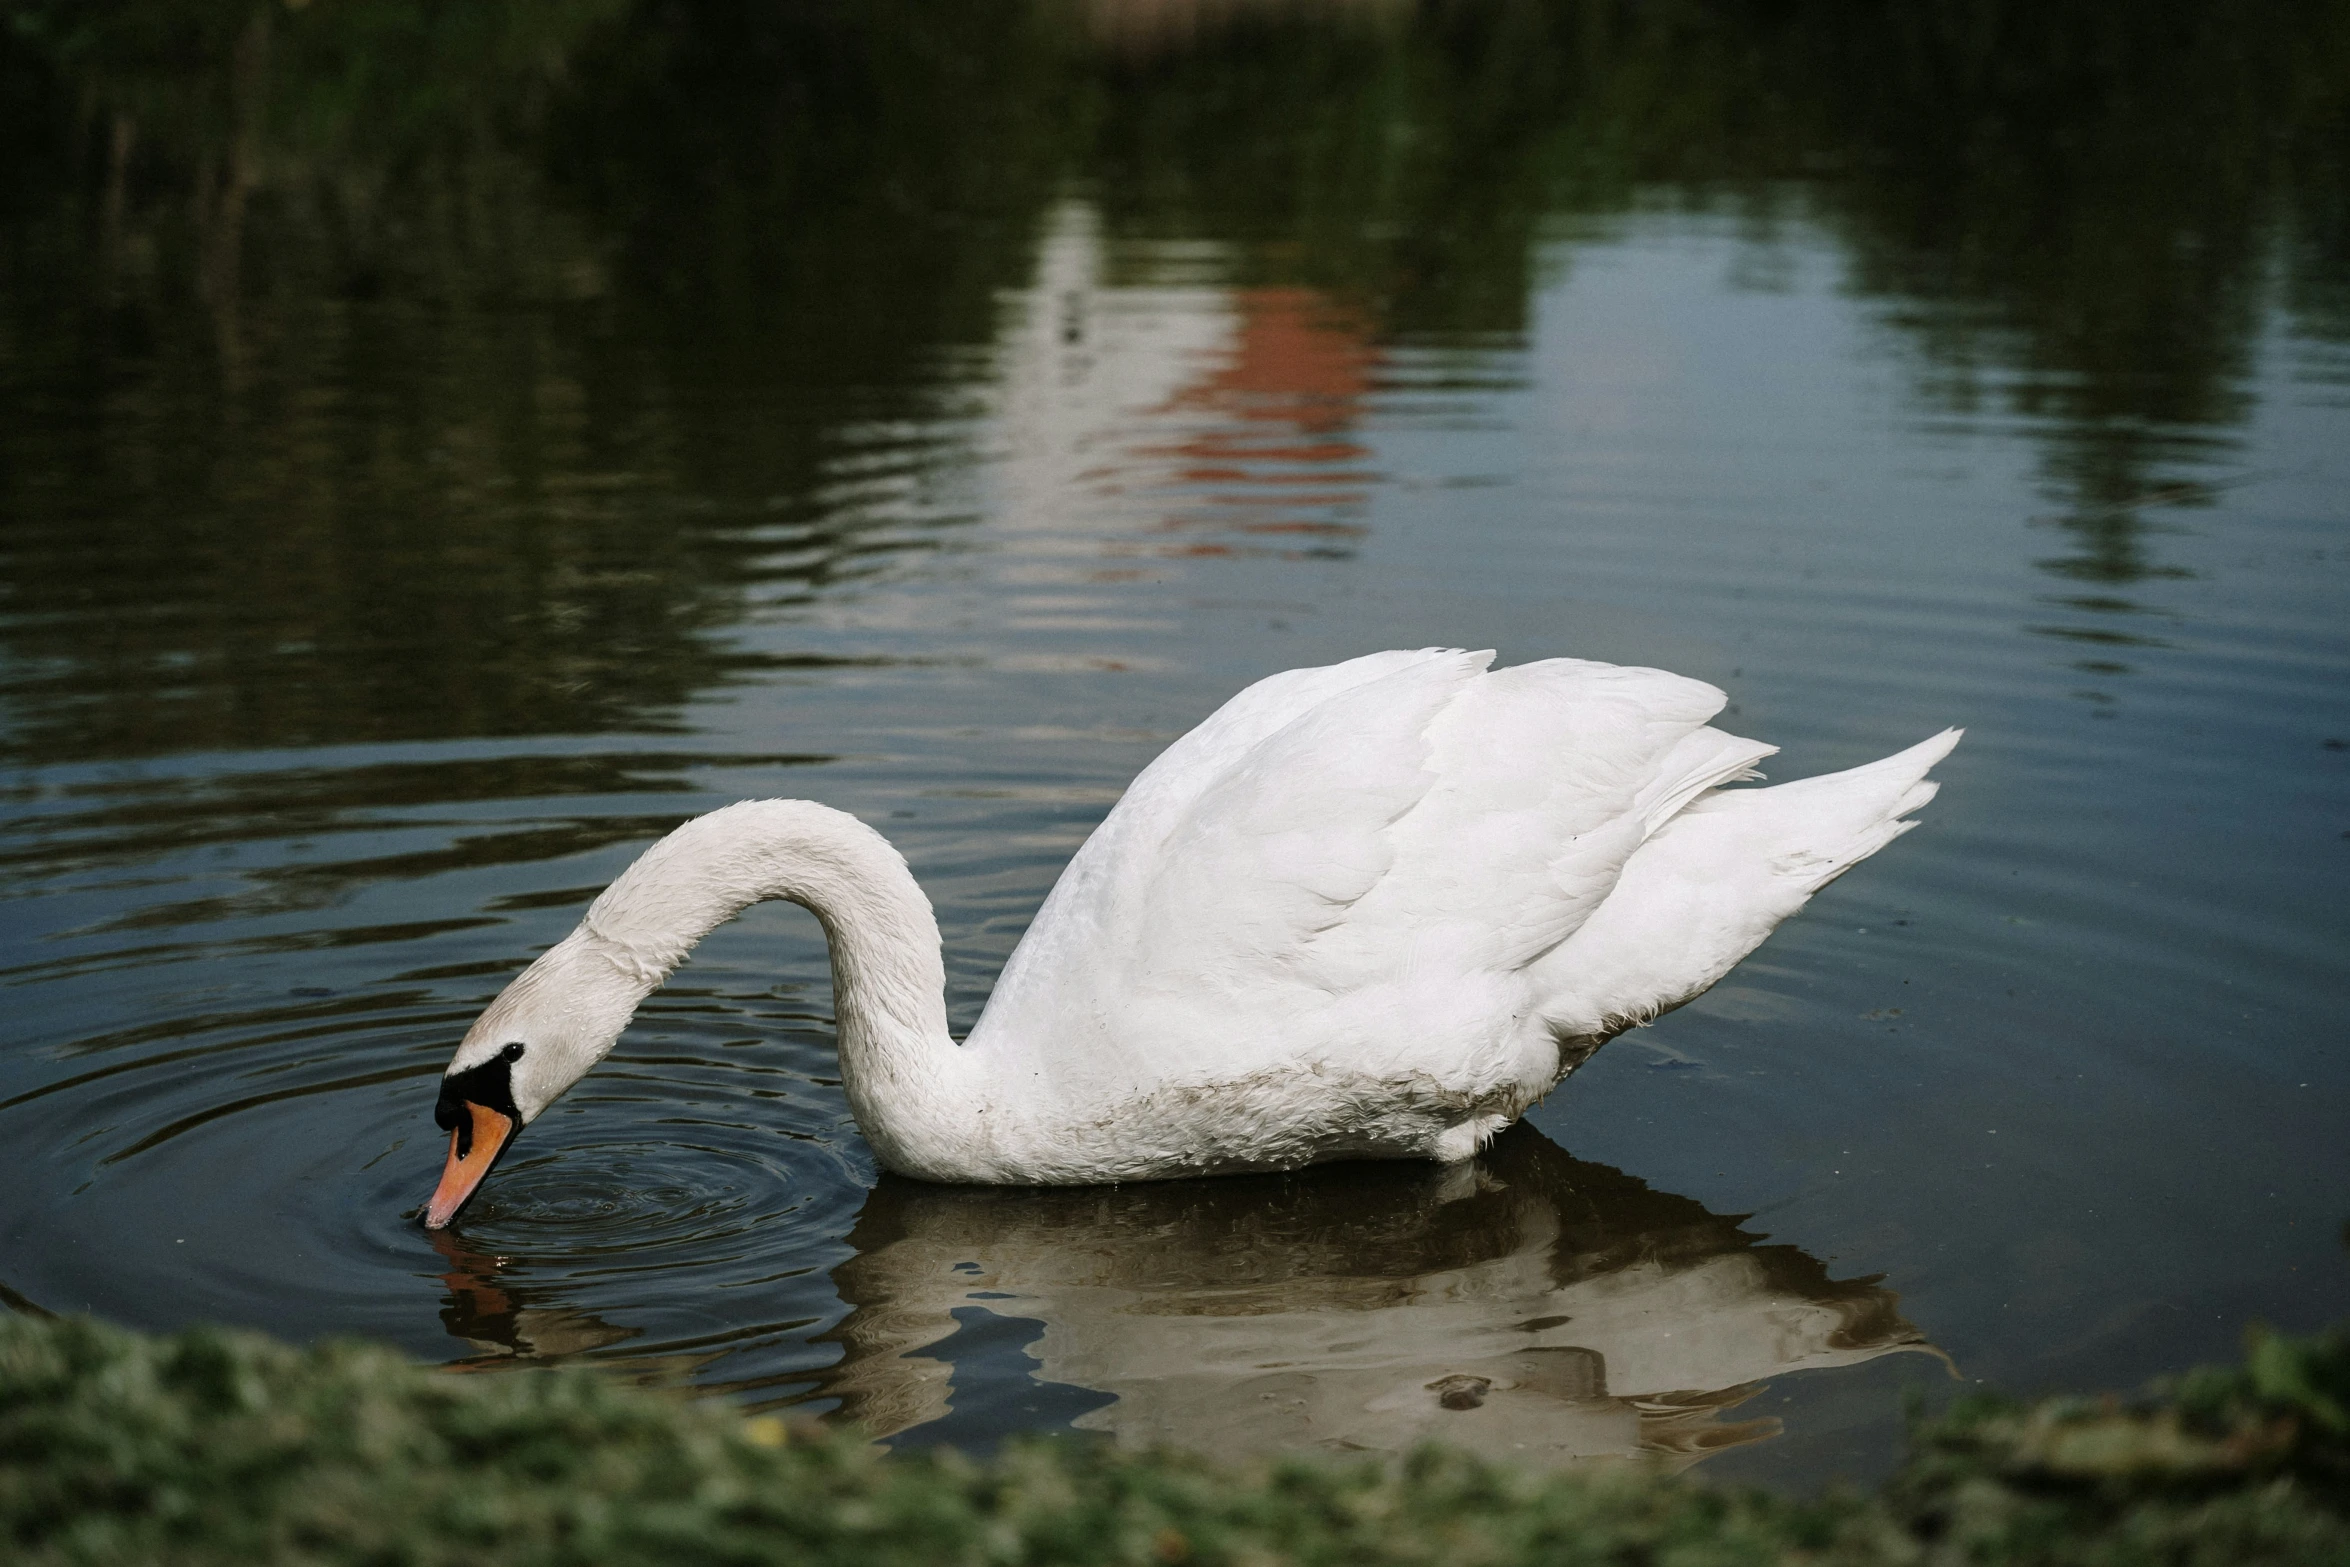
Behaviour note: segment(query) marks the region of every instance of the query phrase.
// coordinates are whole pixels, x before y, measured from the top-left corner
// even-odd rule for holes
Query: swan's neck
[[[594,902],[580,931],[650,994],[703,936],[753,903],[780,897],[814,912],[829,939],[844,1086],[856,1117],[886,1165],[918,1173],[935,1164],[938,1141],[965,1142],[981,1109],[970,1090],[970,1062],[948,1033],[940,939],[933,910],[900,854],[880,835],[845,813],[806,801],[765,800],[739,803],[686,823],[650,849]]]

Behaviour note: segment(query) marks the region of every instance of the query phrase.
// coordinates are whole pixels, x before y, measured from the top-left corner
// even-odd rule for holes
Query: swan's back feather
[[[1427,649],[1374,653],[1335,665],[1286,671],[1251,684],[1145,767],[1065,868],[999,977],[971,1043],[1011,1054],[1076,1028],[1102,1036],[1129,971],[1126,964],[1154,893],[1152,871],[1167,861],[1169,841],[1196,803],[1260,743],[1322,705],[1358,687],[1417,668],[1444,667],[1463,656],[1457,649]]]
[[[1660,671],[1561,659],[1492,672],[1461,691],[1428,728],[1426,766],[1437,778],[1417,807],[1385,829],[1393,854],[1392,873],[1353,908],[1344,927],[1317,941],[1336,983],[1367,984],[1406,958],[1472,971],[1515,972],[1566,938],[1608,894],[1623,863],[1663,814],[1658,801],[1688,796],[1738,774],[1769,749],[1701,728],[1726,700],[1715,687]]]
[[[1329,993],[1345,985],[1344,977],[1330,973],[1320,940],[1355,924],[1355,906],[1387,877],[1397,858],[1396,828],[1442,779],[1430,756],[1429,731],[1443,712],[1478,681],[1493,654],[1454,652],[1398,669],[1325,699],[1256,742],[1189,802],[1173,824],[1164,851],[1145,882],[1137,942],[1123,955],[1129,991],[1191,991],[1201,979],[1254,996],[1269,975]],[[1215,909],[1219,918],[1199,920],[1200,909]]]
[[[1204,1079],[1281,1065],[1421,1074],[1448,1052],[1437,1075],[1487,1083],[1524,1074],[1528,1052],[1551,1055],[1529,966],[1565,941],[1607,900],[1633,851],[1691,798],[1749,771],[1772,748],[1703,727],[1726,700],[1717,687],[1664,672],[1560,658],[1488,673],[1492,653],[1426,649],[1287,674],[1251,687],[1153,763],[1071,863],[1007,968],[973,1041],[1017,1066],[1034,1040],[1058,1043],[1030,1066],[1067,1086],[1112,1094],[1181,1076]]]

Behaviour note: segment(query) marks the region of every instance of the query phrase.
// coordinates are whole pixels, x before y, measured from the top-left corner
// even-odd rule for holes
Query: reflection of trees
[[[1052,9],[1014,0],[975,0],[949,8],[902,0],[852,6],[687,1],[641,7],[579,58],[579,80],[543,149],[557,185],[593,215],[613,252],[626,341],[659,357],[647,363],[694,385],[699,428],[733,441],[745,434],[722,406],[730,393],[770,396],[778,384],[822,388],[933,375],[938,347],[987,344],[994,332],[996,293],[1024,278],[1038,214],[1067,155],[1071,126]],[[798,431],[761,429],[770,438],[804,438]]]
[[[661,460],[656,441],[608,441],[566,345],[596,287],[596,243],[540,197],[524,151],[564,52],[609,4],[525,7],[496,12],[372,3],[295,12],[236,4],[48,9],[62,81],[92,105],[79,171],[33,207],[0,307],[12,315],[5,459],[11,670],[19,750],[37,756],[608,726],[617,716],[679,700],[723,671],[703,631],[726,618],[730,596],[708,530],[679,529],[642,495]]]
[[[1828,131],[1857,163],[1824,193],[1866,292],[1900,301],[1926,352],[1928,395],[1961,406],[1986,398],[1985,381],[2000,381],[2005,402],[2053,431],[2043,468],[2076,551],[2042,565],[2075,581],[2115,585],[2162,573],[2144,552],[2140,512],[2205,499],[2181,474],[2219,454],[2218,431],[2236,422],[2272,257],[2308,272],[2329,268],[2321,252],[2279,243],[2321,204],[2291,169],[2294,153],[2339,137],[2350,102],[2350,26],[2339,6],[2287,5],[2256,14],[2202,0],[2164,0],[2123,13],[2084,4],[1889,6],[1857,33],[1825,7],[1792,29],[1790,57],[1809,78],[1850,84],[1827,99]]]
[[[1775,1373],[1856,1363],[1924,1342],[1876,1280],[1833,1280],[1819,1261],[1607,1167],[1575,1160],[1530,1128],[1517,1128],[1472,1167],[1441,1171],[1422,1164],[1335,1166],[1290,1176],[1039,1191],[942,1188],[885,1179],[867,1201],[834,1279],[853,1311],[832,1331],[846,1351],[818,1391],[841,1400],[841,1414],[885,1435],[946,1414],[950,1372],[935,1350],[975,1306],[1044,1324],[1033,1352],[1044,1379],[1116,1395],[1076,1422],[1137,1446],[1167,1444],[1226,1453],[1307,1447],[1398,1451],[1434,1438],[1526,1463],[1641,1452],[1679,1462],[1776,1433],[1777,1422],[1723,1419]]]
[[[364,2],[298,9],[222,4],[23,7],[0,64],[33,135],[1,154],[17,242],[0,272],[0,506],[7,508],[5,671],[15,750],[32,757],[640,726],[746,664],[719,639],[748,599],[806,595],[903,542],[887,524],[815,505],[826,417],[895,417],[926,345],[985,333],[992,290],[1017,280],[1024,253],[942,223],[937,183],[975,184],[993,156],[986,104],[1020,102],[1022,34],[988,7],[954,8],[934,25],[803,5],[727,35],[725,7],[626,9],[607,0],[473,7]]]
[[[907,539],[825,489],[840,430],[920,413],[941,352],[989,339],[999,291],[1023,279],[1046,204],[1075,181],[1118,235],[1227,238],[1235,285],[1319,290],[1377,345],[1403,338],[1468,346],[1523,331],[1536,236],[1662,198],[1820,216],[1846,243],[1856,283],[1917,346],[1921,395],[1952,408],[1998,403],[2035,418],[2072,546],[2049,569],[2107,591],[2155,573],[2142,514],[2199,497],[2192,475],[2243,412],[2240,378],[2272,276],[2305,330],[2350,337],[2350,11],[2324,1],[2107,3],[1541,0],[1361,5],[1099,0],[743,4],[741,0],[348,0],[298,7],[244,0],[18,1],[0,46],[0,383],[6,675],[18,750],[36,756],[642,724],[738,668],[721,637],[751,599],[808,595]]]
[[[1323,8],[1211,7],[1217,27],[1190,36],[1184,49],[1108,49],[1094,77],[1101,121],[1087,168],[1114,235],[1212,235],[1241,242],[1239,282],[1315,285],[1373,316],[1387,336],[1422,334],[1447,339],[1522,331],[1529,301],[1533,236],[1547,209],[1560,129],[1575,117],[1575,79],[1582,61],[1560,7],[1364,7],[1354,25],[1333,25]],[[1153,17],[1166,37],[1165,5]]]
[[[2044,468],[2076,552],[2044,564],[2066,578],[2110,585],[2160,573],[2143,548],[2142,511],[2199,499],[2179,470],[2206,461],[2244,409],[2240,386],[2273,259],[2285,259],[2288,301],[2319,331],[2350,318],[2350,246],[2342,147],[2350,144],[2350,12],[2318,0],[2258,9],[2200,0],[2124,9],[2095,0],[1663,5],[1498,0],[1486,6],[1365,7],[1362,26],[1332,29],[1312,11],[1198,6],[1225,24],[1178,51],[1114,58],[1097,166],[1112,221],[1134,232],[1204,231],[1259,240],[1256,267],[1273,280],[1311,280],[1376,311],[1386,332],[1514,332],[1523,324],[1529,235],[1545,216],[1620,212],[1642,187],[1677,186],[1685,199],[1754,204],[1759,221],[1792,186],[1847,242],[1859,290],[1880,299],[1921,351],[1921,392],[1948,407],[2002,401],[2051,432]],[[1164,35],[1167,4],[1141,6]]]

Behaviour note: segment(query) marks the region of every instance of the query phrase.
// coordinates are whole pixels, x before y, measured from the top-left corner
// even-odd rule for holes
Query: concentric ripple
[[[594,1113],[567,1113],[562,1107],[520,1139],[461,1219],[468,1236],[490,1245],[577,1260],[606,1259],[619,1270],[656,1271],[675,1266],[682,1255],[721,1261],[741,1256],[769,1223],[809,1200],[811,1143],[765,1127],[662,1112],[653,1136]],[[591,1096],[582,1111],[604,1110]],[[532,1146],[561,1137],[560,1146]]]

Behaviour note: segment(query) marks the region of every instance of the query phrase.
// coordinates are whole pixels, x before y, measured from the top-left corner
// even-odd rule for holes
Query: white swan
[[[610,1051],[634,1011],[708,932],[755,901],[783,897],[815,912],[830,942],[843,1081],[852,1110],[885,1167],[938,1182],[1080,1184],[1298,1166],[1348,1156],[1466,1159],[1612,1036],[1701,994],[1819,888],[1914,824],[1901,819],[1936,792],[1923,775],[1958,742],[1954,729],[1871,765],[1775,788],[1722,790],[1776,748],[1705,727],[1727,698],[1711,685],[1655,670],[1558,659],[1489,672],[1491,652],[1394,651],[1272,676],[1241,692],[1147,767],[1071,861],[1010,959],[978,1024],[961,1045],[947,1031],[939,933],[929,904],[897,851],[850,815],[806,801],[744,801],[688,822],[654,845],[593,903],[578,927],[518,976],[469,1029],[443,1080],[436,1114],[452,1145],[424,1222],[445,1227],[513,1136]]]

